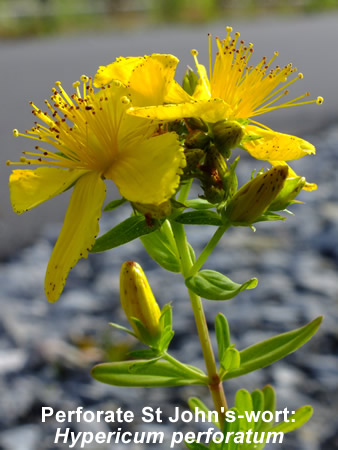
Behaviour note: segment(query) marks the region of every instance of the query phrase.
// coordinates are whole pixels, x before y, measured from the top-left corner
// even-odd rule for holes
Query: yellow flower
[[[232,28],[227,26],[227,34],[224,40],[216,39],[218,50],[213,68],[212,63],[211,41],[209,36],[209,79],[205,67],[198,62],[196,49],[191,51],[196,63],[199,79],[195,90],[191,96],[175,87],[175,102],[168,97],[162,101],[152,106],[140,107],[136,104],[127,112],[136,116],[145,118],[169,121],[189,117],[197,117],[211,123],[227,120],[238,121],[244,124],[247,138],[254,136],[259,137],[255,140],[245,139],[241,145],[256,159],[266,160],[275,165],[279,165],[281,161],[293,160],[315,152],[314,146],[308,142],[296,137],[273,131],[253,120],[253,117],[278,109],[311,103],[322,104],[323,98],[319,97],[315,100],[303,100],[308,97],[309,93],[288,101],[281,100],[289,94],[289,86],[296,81],[303,78],[301,72],[291,80],[287,79],[298,70],[290,64],[282,67],[269,68],[279,53],[275,52],[273,57],[268,61],[264,56],[255,67],[249,64],[253,51],[253,43],[246,46],[243,41],[239,41],[240,33],[235,33],[234,37],[231,36]],[[307,185],[307,189],[314,188],[314,185]]]
[[[45,101],[50,113],[43,112],[32,103],[33,113],[43,124],[35,122],[35,126],[24,135],[14,129],[13,135],[27,137],[49,145],[53,150],[42,148],[38,144],[33,152],[23,152],[25,156],[16,163],[8,161],[8,165],[19,164],[43,166],[32,170],[13,170],[9,182],[11,201],[14,211],[20,214],[61,193],[75,184],[62,229],[53,251],[46,271],[45,290],[47,298],[51,301],[56,301],[62,292],[68,273],[81,257],[86,258],[94,242],[99,230],[98,222],[106,192],[104,179],[110,179],[115,183],[123,197],[132,202],[160,205],[173,195],[178,186],[181,169],[185,164],[184,154],[175,133],[157,134],[157,126],[146,120],[139,119],[126,114],[126,110],[130,107],[130,94],[127,88],[117,81],[95,93],[90,77],[82,76],[83,92],[80,92],[80,82],[74,83],[75,93],[70,97],[63,89],[60,82],[56,83],[50,102]]]

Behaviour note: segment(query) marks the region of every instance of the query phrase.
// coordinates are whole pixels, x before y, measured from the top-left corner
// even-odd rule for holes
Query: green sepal
[[[159,229],[150,234],[141,236],[140,239],[150,257],[158,264],[165,269],[172,272],[177,273],[181,272],[180,262],[177,248],[171,227],[170,222],[166,219]]]
[[[97,239],[91,251],[93,253],[105,251],[119,246],[129,242],[141,236],[154,232],[160,225],[160,221],[153,221],[152,225],[148,224],[144,216],[133,216],[128,218]]]
[[[193,95],[194,92],[198,83],[198,77],[196,73],[188,66],[183,78],[182,85],[183,89],[190,95]]]
[[[273,337],[249,347],[240,352],[241,364],[239,368],[228,372],[223,378],[223,380],[238,377],[267,366],[283,358],[305,344],[317,331],[322,321],[322,316],[320,316],[303,327]]]
[[[220,216],[216,212],[207,210],[197,210],[183,213],[175,217],[175,221],[182,224],[191,225],[207,225],[222,226],[223,222]]]
[[[224,359],[225,353],[228,348],[230,345],[230,332],[228,322],[226,318],[223,314],[219,313],[216,317],[215,322],[215,329],[216,337],[218,348],[218,352],[219,360],[221,361]]]
[[[208,385],[208,379],[203,380],[201,375],[200,377],[196,371],[196,378],[191,371],[189,379],[187,372],[176,367],[166,361],[162,361],[158,360],[150,365],[146,359],[142,366],[142,361],[129,361],[109,363],[100,364],[94,367],[91,372],[92,377],[98,381],[104,383],[117,386],[134,387],[159,387],[170,386],[197,385]],[[135,363],[136,365],[136,373],[135,370]]]
[[[289,422],[283,422],[276,425],[269,429],[269,432],[280,432],[287,433],[295,430],[299,428],[307,422],[311,417],[313,413],[313,409],[310,405],[306,405],[294,411],[296,412],[288,417]],[[294,422],[291,421],[294,420]]]
[[[234,282],[224,275],[218,272],[210,270],[203,270],[192,276],[185,279],[186,286],[199,296],[209,300],[227,300],[231,299],[237,295],[243,290],[255,288],[258,282],[256,278],[251,279],[242,284],[239,284]]]
[[[126,203],[127,200],[125,198],[121,198],[121,199],[114,200],[109,203],[104,207],[103,211],[108,212],[106,211],[111,211],[117,208],[123,204]]]
[[[167,350],[172,339],[174,335],[174,331],[172,329],[172,308],[170,304],[166,304],[161,310],[160,323],[161,334],[157,343],[157,348],[159,352],[163,353]]]
[[[215,207],[215,205],[209,202],[205,199],[201,198],[195,198],[197,199],[193,199],[185,201],[185,203],[186,207],[191,208],[197,210],[207,210]]]
[[[257,219],[254,222],[254,223],[267,221],[276,221],[280,220],[285,221],[286,219],[287,218],[276,213],[269,211],[267,211]]]
[[[188,405],[191,411],[194,413],[196,409],[197,409],[204,412],[206,416],[207,419],[209,411],[209,409],[199,398],[195,397],[190,397],[188,400]],[[218,422],[214,422],[213,420],[213,423],[217,426],[219,426]]]
[[[110,323],[108,324],[115,328],[119,330],[127,333],[137,338],[136,334],[131,330],[125,327],[115,323]]]

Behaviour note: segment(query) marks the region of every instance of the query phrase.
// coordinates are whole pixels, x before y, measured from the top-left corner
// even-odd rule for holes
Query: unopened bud
[[[141,323],[145,331],[150,338],[160,335],[161,330],[160,325],[160,318],[161,314],[160,309],[153,294],[146,277],[141,267],[138,263],[131,261],[127,261],[121,266],[120,281],[120,290],[121,304],[126,316],[132,327],[136,335],[144,342],[145,336],[140,332],[140,328],[137,326],[137,322]]]
[[[168,200],[158,205],[148,204],[136,203],[135,201],[133,204],[134,208],[145,216],[151,219],[161,219],[170,216],[170,215],[172,211],[172,206],[170,200]]]
[[[235,225],[246,225],[254,223],[270,206],[282,189],[288,174],[288,167],[284,165],[280,165],[272,168],[266,172],[257,176],[239,189],[230,202],[225,212],[225,218]]]
[[[300,192],[306,183],[306,179],[303,177],[297,177],[291,178],[286,179],[283,188],[273,202],[268,208],[272,211],[281,211],[287,208],[291,204],[298,201],[294,200]]]
[[[203,170],[212,172],[216,170],[221,178],[223,178],[227,171],[227,165],[222,155],[214,145],[213,145],[207,150],[205,162]]]
[[[191,134],[186,138],[185,142],[185,146],[188,148],[198,148],[202,149],[206,148],[210,141],[211,140],[209,135],[202,131],[195,131],[195,132]]]
[[[197,166],[201,161],[205,154],[206,153],[202,150],[197,148],[195,149],[185,149],[184,153],[186,158],[186,166],[184,169],[184,173],[189,173],[193,171],[197,168]]]
[[[214,137],[214,141],[216,146],[223,156],[227,159],[231,156],[231,150],[239,145],[244,135],[244,127],[236,121],[232,121],[224,120],[215,123],[212,127]]]
[[[210,203],[215,204],[221,203],[225,198],[225,193],[223,189],[223,188],[213,185],[205,186],[204,184],[203,188],[204,194],[205,199]]]
[[[208,127],[206,123],[201,119],[199,118],[192,117],[190,118],[185,119],[185,121],[188,127],[192,130],[201,130],[205,132],[209,131],[208,130]]]
[[[196,73],[188,66],[188,67],[185,73],[182,84],[183,89],[190,95],[193,95],[194,92],[198,83],[198,77]]]

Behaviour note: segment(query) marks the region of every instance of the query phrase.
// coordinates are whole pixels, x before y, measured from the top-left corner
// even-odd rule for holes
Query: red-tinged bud
[[[274,167],[262,174],[257,176],[239,189],[230,202],[224,214],[225,218],[234,225],[249,225],[255,222],[269,207],[281,191],[288,174],[288,167],[284,165]]]

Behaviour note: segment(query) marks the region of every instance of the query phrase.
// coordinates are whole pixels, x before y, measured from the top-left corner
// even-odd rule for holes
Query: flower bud
[[[122,307],[135,333],[141,341],[145,341],[145,335],[141,334],[140,329],[137,325],[137,321],[143,325],[145,331],[149,338],[158,336],[161,332],[160,323],[161,312],[144,273],[141,267],[138,263],[131,261],[127,261],[121,266],[120,281],[120,294]]]
[[[182,84],[183,89],[190,95],[193,95],[194,92],[198,83],[198,77],[196,73],[188,66],[188,67],[185,73]]]
[[[272,168],[266,172],[257,176],[239,189],[230,202],[225,212],[225,218],[235,225],[248,225],[253,223],[268,209],[270,205],[275,199],[282,189],[288,174],[288,167],[284,165],[280,165]]]
[[[294,200],[306,184],[306,179],[303,177],[297,177],[293,178],[287,178],[282,189],[278,195],[269,207],[270,211],[280,211],[284,210],[291,204],[298,201]]]
[[[237,190],[238,182],[237,176],[235,170],[239,160],[239,157],[237,157],[232,164],[230,164],[229,168],[226,173],[223,177],[222,181],[223,187],[224,190],[226,195],[226,199],[229,200],[234,196]]]
[[[185,121],[188,127],[192,130],[201,130],[205,132],[209,131],[208,130],[208,127],[206,123],[201,119],[199,118],[192,117],[190,118],[185,119]]]
[[[204,171],[212,173],[213,171],[217,171],[220,178],[222,179],[227,172],[228,171],[226,162],[221,154],[218,150],[214,145],[211,145],[206,154],[206,157],[204,167]]]
[[[199,130],[194,132],[189,135],[188,136],[185,141],[185,147],[190,148],[198,148],[202,149],[206,148],[209,143],[211,139],[209,135],[202,131]]]
[[[227,159],[231,156],[231,149],[232,149],[239,145],[244,135],[244,127],[235,121],[224,120],[215,123],[212,127],[214,138],[215,144],[222,155]]]
[[[172,206],[170,200],[168,200],[158,205],[138,203],[135,202],[131,204],[133,204],[134,208],[145,216],[151,219],[159,219],[167,217],[171,214],[172,210]]]

